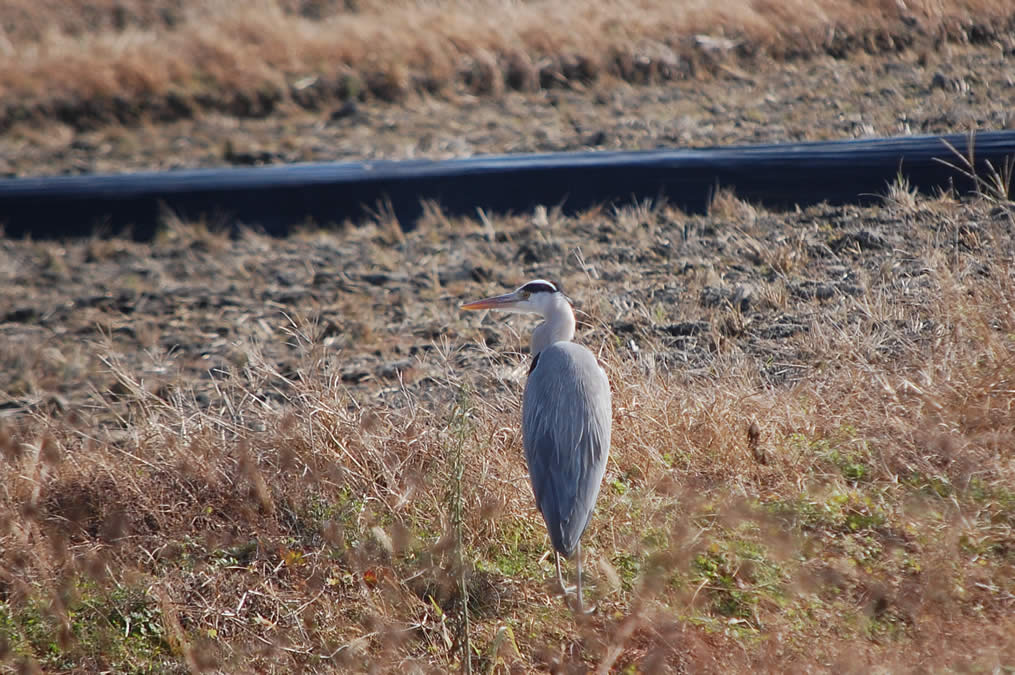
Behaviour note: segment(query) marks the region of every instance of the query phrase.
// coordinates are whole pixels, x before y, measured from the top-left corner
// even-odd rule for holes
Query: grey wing
[[[609,453],[612,418],[611,396],[608,380],[592,353],[583,346],[568,342],[558,342],[541,352],[527,382],[523,403],[523,439],[533,492],[556,550],[570,557],[588,523],[599,492]]]

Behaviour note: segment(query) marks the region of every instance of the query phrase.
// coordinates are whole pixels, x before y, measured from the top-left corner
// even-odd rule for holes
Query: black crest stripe
[[[558,291],[559,289],[549,282],[543,281],[535,281],[525,284],[522,288],[522,290],[530,293],[537,293],[541,292],[554,293]]]

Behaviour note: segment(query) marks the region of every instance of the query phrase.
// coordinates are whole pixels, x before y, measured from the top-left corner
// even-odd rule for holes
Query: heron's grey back
[[[601,484],[609,454],[612,419],[611,396],[607,377],[588,348],[570,342],[557,342],[542,351],[528,379],[523,400],[523,440],[533,491],[555,549],[568,557],[572,554],[589,521]]]

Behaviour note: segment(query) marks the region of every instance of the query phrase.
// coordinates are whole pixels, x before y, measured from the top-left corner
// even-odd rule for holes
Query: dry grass
[[[201,341],[196,350],[165,351],[165,336],[144,353],[124,347],[122,332],[155,317],[122,316],[86,349],[52,353],[36,345],[5,345],[5,395],[41,400],[63,387],[64,407],[40,405],[2,418],[0,641],[7,664],[40,662],[46,669],[222,670],[445,670],[461,667],[464,572],[474,667],[485,672],[579,667],[649,671],[1004,669],[1015,664],[1013,534],[1015,523],[1015,243],[1010,220],[991,201],[916,200],[897,213],[833,209],[780,217],[753,208],[751,222],[727,221],[749,208],[727,193],[707,217],[688,217],[659,203],[565,219],[553,210],[525,218],[450,221],[434,207],[417,231],[392,240],[386,221],[342,234],[309,232],[282,243],[247,234],[222,257],[218,235],[176,222],[147,255],[161,268],[137,281],[142,298],[173,279],[233,289],[219,316],[180,313],[161,328]],[[516,276],[477,283],[467,277],[524,266],[524,277],[555,269],[579,304],[581,340],[600,354],[614,388],[614,448],[596,515],[585,541],[597,615],[574,618],[552,591],[547,541],[526,481],[517,422],[530,320],[460,316],[457,301],[508,285]],[[118,270],[138,245],[120,242],[55,245],[10,242],[7,254],[56,276]],[[276,274],[305,274],[308,287],[323,283],[317,256],[338,251],[331,310],[313,302],[265,303]],[[395,373],[350,377],[373,352],[388,360],[405,353],[406,339],[416,354]],[[882,231],[891,247],[860,236],[875,216],[899,229]],[[171,285],[174,302],[188,307],[207,290]],[[709,299],[733,284],[760,286],[725,303]],[[226,362],[216,360],[217,326],[231,328]],[[824,276],[858,285],[802,294]],[[779,240],[800,253],[791,265],[777,252]],[[595,232],[621,234],[612,244],[597,246]],[[454,504],[463,505],[459,549]],[[975,224],[980,247],[963,243]],[[388,275],[377,287],[365,274]]]
[[[897,50],[923,41],[928,48],[947,40],[1010,39],[1011,6],[1002,0],[894,3],[867,0],[770,2],[761,0],[677,3],[651,0],[600,3],[461,0],[438,3],[303,3],[273,0],[242,4],[176,1],[153,3],[95,1],[69,11],[66,3],[7,2],[0,13],[0,96],[5,102],[0,125],[44,115],[79,125],[101,120],[135,121],[141,117],[178,118],[202,109],[218,109],[245,116],[261,116],[290,101],[310,108],[360,96],[399,101],[411,92],[496,94],[507,88],[525,90],[560,85],[579,87],[605,76],[640,82],[704,76],[720,68],[734,68],[737,59],[790,58],[825,53],[840,56],[851,52]]]

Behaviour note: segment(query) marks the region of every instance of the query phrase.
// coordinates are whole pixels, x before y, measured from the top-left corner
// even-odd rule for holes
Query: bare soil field
[[[872,56],[862,51],[845,60],[823,55],[795,61],[757,60],[740,67],[733,61],[714,75],[637,85],[610,77],[585,85],[477,96],[464,92],[440,96],[422,93],[395,104],[370,99],[335,103],[317,111],[290,106],[264,118],[236,117],[212,111],[161,124],[149,119],[137,123],[79,127],[52,117],[15,124],[0,136],[0,176],[270,164],[279,162],[456,157],[487,153],[545,152],[597,149],[608,150],[765,143],[1014,128],[1015,46],[994,45],[945,44],[940,50],[925,48]]]
[[[450,219],[434,204],[411,233],[388,217],[272,239],[251,231],[234,237],[168,216],[157,239],[147,243],[105,238],[48,242],[0,240],[0,670],[20,672],[445,672],[469,664],[477,672],[1006,672],[1015,666],[1015,217],[1003,167],[974,195],[916,195],[901,180],[885,187],[882,205],[769,212],[721,192],[706,215],[688,215],[663,203],[600,207],[566,218],[551,203],[531,213]],[[379,157],[444,157],[477,153],[767,142],[1010,127],[1015,78],[1010,24],[996,23],[976,41],[926,29],[930,10],[919,4],[916,24],[898,17],[892,48],[782,50],[746,31],[724,35],[745,45],[693,72],[637,80],[604,66],[596,78],[562,77],[542,86],[477,89],[462,75],[438,92],[409,88],[392,102],[375,95],[323,98],[312,107],[287,98],[257,116],[196,104],[182,117],[58,114],[44,103],[0,134],[0,171],[17,175]],[[576,617],[556,592],[549,542],[528,485],[519,428],[532,318],[461,313],[457,305],[540,277],[557,277],[576,304],[579,340],[599,355],[613,387],[614,446],[596,513],[582,543],[595,614]],[[88,22],[54,3],[5,5],[0,20],[11,46],[36,45],[36,61],[71,38],[93,57],[102,45],[181,44],[195,35],[185,2],[91,4]],[[362,21],[383,12],[370,2],[264,4],[280,25],[313,37],[321,22]],[[461,11],[462,4],[392,4],[394,27],[413,12]],[[810,3],[827,15],[783,44],[801,45],[834,23],[832,4]],[[840,3],[880,17],[897,9]],[[979,6],[983,17],[1002,16],[1000,4]],[[703,23],[679,35],[719,34]],[[45,101],[37,83],[24,100]],[[510,3],[523,14],[544,4]]]

